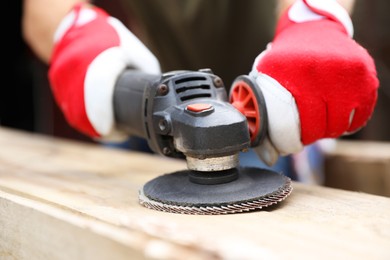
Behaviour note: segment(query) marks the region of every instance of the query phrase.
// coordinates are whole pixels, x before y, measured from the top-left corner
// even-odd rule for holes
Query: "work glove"
[[[82,133],[99,141],[107,140],[116,141],[121,141],[128,137],[116,129],[113,105],[113,96],[114,88],[117,78],[126,67],[135,69],[152,74],[160,74],[160,65],[155,56],[117,19],[108,15],[105,11],[93,6],[77,4],[62,21],[56,32],[54,50],[51,57],[49,71],[49,79],[53,94],[57,103],[64,114],[67,121],[70,125]]]
[[[298,153],[303,147],[323,138],[336,138],[346,134],[354,133],[365,125],[373,112],[377,97],[377,89],[379,84],[373,59],[365,49],[352,39],[353,33],[353,26],[350,18],[346,10],[334,0],[299,0],[294,3],[281,17],[277,24],[275,36],[271,43],[267,47],[255,60],[250,76],[254,78],[263,93],[267,109],[268,123],[267,135],[262,143],[254,149],[262,160],[269,165],[273,165],[280,155],[286,155]]]

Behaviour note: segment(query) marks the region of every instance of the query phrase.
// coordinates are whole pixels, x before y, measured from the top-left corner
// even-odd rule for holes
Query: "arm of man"
[[[278,0],[276,13],[277,11],[277,17],[279,17],[286,11],[288,7],[292,5],[296,0]],[[355,4],[355,0],[337,0],[348,12],[351,16]]]
[[[374,61],[368,52],[353,39],[353,25],[350,16],[354,1],[350,0],[295,0],[279,0],[278,19],[274,38],[255,60],[250,75],[256,80],[257,84],[264,96],[267,109],[268,126],[267,135],[255,150],[263,160],[270,165],[276,162],[279,155],[286,155],[298,153],[307,145],[324,138],[335,138],[353,133],[364,127],[372,115],[377,98],[377,91],[379,84]]]
[[[23,6],[22,29],[24,39],[37,56],[43,61],[48,63],[54,46],[54,34],[65,15],[70,12],[70,11],[75,4],[81,2],[90,2],[87,0],[24,0]]]
[[[116,127],[113,104],[113,96],[116,80],[127,66],[151,74],[161,74],[160,67],[157,59],[144,44],[117,19],[111,16],[104,10],[84,0],[24,0],[23,30],[24,38],[36,55],[49,65],[48,77],[55,100],[64,114],[67,121],[72,127],[89,137],[99,141],[106,140],[113,140],[122,141],[129,137],[120,131]]]

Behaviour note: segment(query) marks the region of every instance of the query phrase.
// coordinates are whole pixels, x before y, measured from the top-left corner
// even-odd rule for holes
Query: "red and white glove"
[[[334,0],[298,0],[291,6],[279,20],[274,39],[260,55],[256,58],[250,75],[255,78],[264,95],[268,117],[268,135],[260,146],[255,148],[258,155],[269,165],[274,164],[280,155],[294,154],[302,150],[304,146],[312,143],[323,138],[335,138],[355,132],[365,125],[373,112],[377,97],[378,81],[374,61],[366,50],[352,39],[353,29],[351,20],[346,10]]]
[[[62,21],[55,34],[55,44],[49,67],[49,79],[56,101],[70,125],[82,133],[92,138],[114,140],[122,140],[127,137],[115,129],[115,121],[113,107],[113,92],[117,78],[126,67],[142,70],[147,73],[160,74],[160,65],[155,56],[118,20],[110,16],[104,11],[96,7],[78,4],[71,11]]]

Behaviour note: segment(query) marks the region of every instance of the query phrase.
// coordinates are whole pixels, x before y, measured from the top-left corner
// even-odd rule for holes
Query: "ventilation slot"
[[[201,85],[197,86],[194,86],[180,87],[176,89],[176,93],[178,93],[178,94],[189,90],[193,90],[200,89],[209,90],[210,88],[210,86],[208,85]]]
[[[175,84],[180,84],[186,82],[192,81],[196,81],[198,80],[203,81],[207,79],[204,77],[198,76],[196,77],[188,77],[180,79],[175,81]]]
[[[184,101],[197,98],[204,98],[208,97],[207,98],[211,97],[211,94],[205,93],[203,94],[196,94],[192,95],[184,96],[179,99],[182,101]]]

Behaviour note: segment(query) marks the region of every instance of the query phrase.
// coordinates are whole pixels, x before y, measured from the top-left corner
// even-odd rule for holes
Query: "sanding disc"
[[[257,210],[283,201],[292,192],[291,179],[286,176],[270,170],[251,167],[241,167],[236,169],[238,170],[238,178],[230,182],[219,184],[200,184],[192,182],[189,177],[191,171],[185,170],[163,175],[151,180],[144,185],[139,193],[139,198],[140,204],[148,208],[167,212],[187,214],[201,214],[206,215],[236,213]]]

